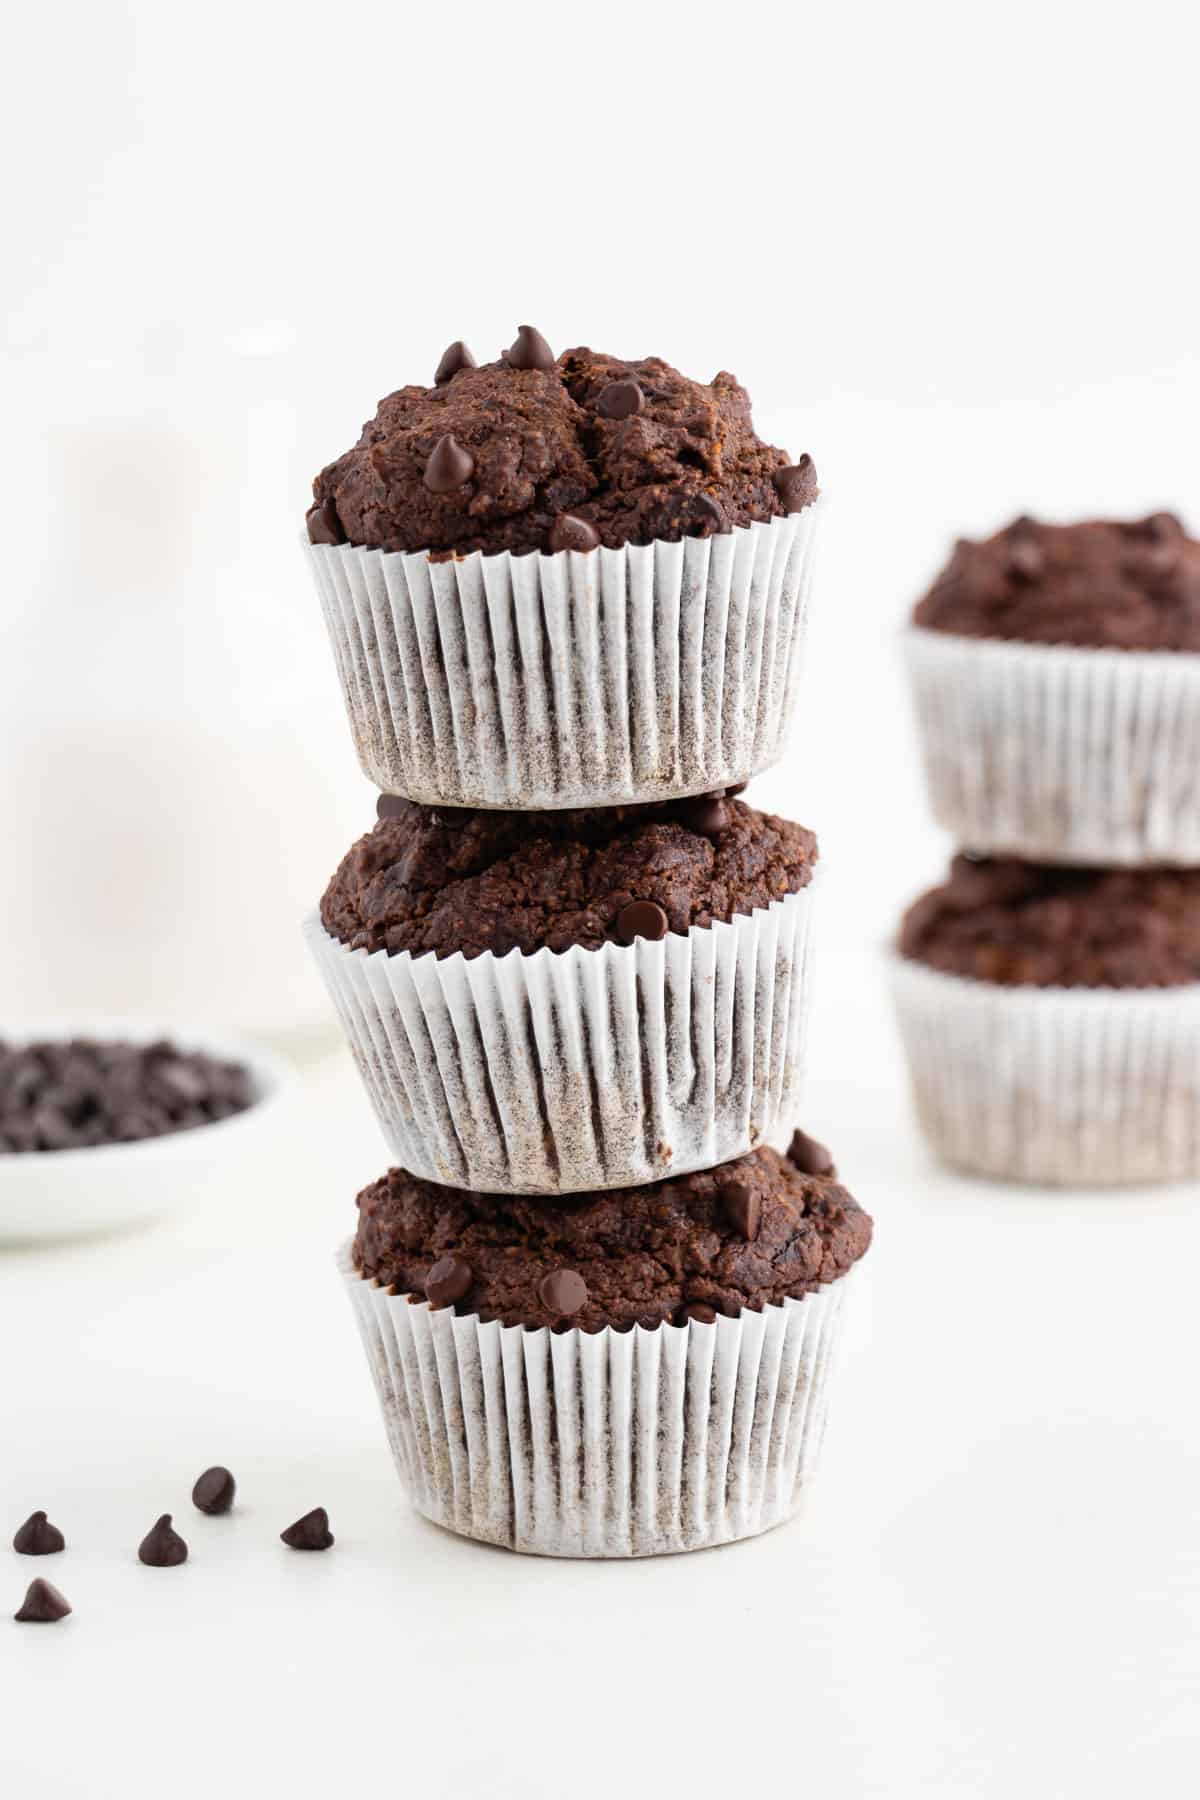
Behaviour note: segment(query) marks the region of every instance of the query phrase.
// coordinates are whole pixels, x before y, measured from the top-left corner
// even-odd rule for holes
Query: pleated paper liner
[[[813,1474],[824,1429],[830,1375],[848,1275],[807,1297],[707,1324],[589,1333],[505,1327],[391,1294],[355,1272],[347,1246],[338,1261],[360,1327],[398,1473],[411,1502],[421,1514],[458,1534],[525,1552],[568,1557],[634,1557],[708,1547],[759,1534],[792,1517]]]
[[[394,1157],[411,1173],[436,1181],[483,1191],[530,1193],[567,1192],[643,1183],[723,1162],[791,1129],[798,1106],[809,989],[811,886],[761,910],[662,939],[552,953],[435,957],[348,950],[311,917],[304,929]]]
[[[1103,866],[1200,865],[1200,654],[1048,646],[974,639],[913,626],[905,635],[906,653],[928,786],[936,819],[965,848],[1037,861]]]
[[[320,594],[361,767],[376,787],[428,803],[484,808],[557,809],[659,801],[736,784],[773,765],[783,754],[800,678],[819,502],[801,513],[702,539],[582,553],[472,556],[432,563],[427,555],[305,545]]]
[[[976,1174],[1037,1183],[1087,1186],[1164,1181],[1200,1175],[1200,984],[1158,990],[1007,987],[942,973],[896,955],[891,966],[894,997],[919,1120],[931,1145],[946,1162]]]

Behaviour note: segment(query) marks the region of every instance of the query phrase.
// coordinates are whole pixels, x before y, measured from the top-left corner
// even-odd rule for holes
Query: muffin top
[[[648,806],[529,813],[435,808],[388,796],[379,801],[383,817],[346,855],[323,896],[320,915],[327,931],[351,948],[437,955],[553,951],[664,936],[761,908],[809,883],[817,855],[816,839],[806,828],[717,795]]]
[[[1136,522],[1087,521],[1068,525],[1047,525],[1022,517],[983,542],[959,541],[949,563],[913,612],[916,625],[959,635],[1036,643],[1135,650],[1200,650],[1200,543],[1187,536],[1177,517],[1160,512]]]
[[[358,1270],[403,1294],[509,1325],[600,1328],[707,1320],[800,1297],[844,1274],[864,1253],[872,1238],[872,1221],[837,1180],[826,1155],[826,1174],[809,1173],[772,1149],[760,1148],[744,1158],[647,1186],[549,1198],[475,1193],[429,1183],[396,1168],[361,1192],[353,1255]]]
[[[392,551],[430,551],[436,559],[473,552],[581,550],[710,535],[800,510],[818,497],[815,469],[807,455],[792,467],[783,451],[763,443],[754,433],[748,396],[731,374],[720,372],[709,385],[689,379],[657,357],[627,361],[579,347],[555,358],[538,332],[523,326],[514,344],[497,360],[477,368],[461,343],[445,352],[432,387],[407,386],[383,399],[356,446],[317,475],[307,529],[313,543],[349,543]]]
[[[960,855],[953,860],[948,881],[918,899],[903,919],[898,947],[905,956],[949,973],[1003,985],[1139,988],[1170,987],[1200,980],[1200,870],[1154,869],[1113,871],[1035,865],[1009,859],[973,859]]]

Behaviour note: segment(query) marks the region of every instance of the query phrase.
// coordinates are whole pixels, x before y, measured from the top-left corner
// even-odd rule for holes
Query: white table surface
[[[934,1168],[914,1132],[878,966],[847,951],[822,962],[805,1125],[834,1146],[846,1181],[876,1216],[878,1236],[859,1284],[819,1478],[798,1521],[760,1540],[708,1553],[626,1565],[525,1560],[447,1536],[410,1513],[396,1484],[351,1317],[331,1268],[334,1245],[352,1227],[354,1190],[386,1163],[347,1055],[336,1049],[305,1071],[306,1097],[281,1190],[214,1193],[210,1211],[102,1242],[0,1256],[0,1520],[4,1541],[32,1508],[44,1506],[69,1537],[66,1555],[34,1562],[0,1548],[0,1792],[18,1797],[322,1796],[351,1789],[506,1797],[793,1792],[840,1800],[917,1795],[962,1799],[1194,1795],[1200,1719],[1200,1433],[1197,1422],[1200,1195],[1195,1188],[1065,1195],[965,1181]],[[35,1574],[61,1585],[77,1610],[61,1627],[19,1628],[7,1620]],[[136,1563],[137,1541],[167,1508],[192,1546],[186,1567],[158,1572]],[[228,1462],[240,1483],[236,1513],[210,1521],[189,1505],[193,1477],[212,1461]],[[317,1503],[327,1506],[338,1543],[330,1554],[300,1557],[278,1543],[279,1529]]]

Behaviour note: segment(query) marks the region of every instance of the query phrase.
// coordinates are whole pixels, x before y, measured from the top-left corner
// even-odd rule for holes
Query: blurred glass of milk
[[[316,597],[298,544],[313,468],[301,467],[296,428],[303,411],[306,347],[289,328],[269,326],[205,338],[165,323],[132,336],[89,307],[86,314],[23,321],[5,353],[6,624],[0,670],[5,878],[0,888],[3,953],[1,1020],[133,1011],[234,1026],[288,1042],[334,1029],[297,931],[343,851],[374,817],[373,794],[357,770]]]

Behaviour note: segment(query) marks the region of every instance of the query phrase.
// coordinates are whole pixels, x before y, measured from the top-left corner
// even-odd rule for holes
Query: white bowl
[[[289,1064],[261,1046],[208,1033],[154,1025],[139,1019],[0,1028],[0,1037],[9,1044],[77,1037],[149,1044],[165,1037],[185,1051],[198,1051],[245,1066],[250,1071],[255,1098],[249,1107],[222,1120],[138,1142],[53,1151],[0,1154],[0,1245],[94,1234],[191,1206],[211,1192],[213,1184],[244,1173],[246,1165],[278,1144],[282,1121],[294,1093],[294,1077]]]

